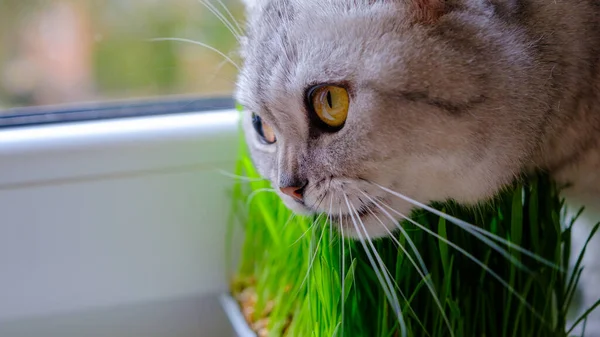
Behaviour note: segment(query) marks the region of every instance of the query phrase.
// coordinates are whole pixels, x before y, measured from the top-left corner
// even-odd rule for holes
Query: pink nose
[[[302,188],[296,187],[280,187],[280,190],[285,194],[293,198],[298,200],[302,200],[303,198],[302,191],[303,193]]]

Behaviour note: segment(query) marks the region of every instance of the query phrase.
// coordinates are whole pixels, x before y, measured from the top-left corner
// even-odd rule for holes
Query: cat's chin
[[[303,205],[286,196],[281,196],[281,198],[285,206],[294,213],[298,215],[307,216],[313,215],[314,211]]]

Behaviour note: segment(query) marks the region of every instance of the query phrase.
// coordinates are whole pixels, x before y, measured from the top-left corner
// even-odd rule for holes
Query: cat
[[[385,219],[379,206],[385,204],[396,210],[396,221],[410,213],[417,203],[451,200],[470,206],[492,198],[501,188],[533,169],[548,171],[560,184],[569,184],[567,195],[582,196],[600,205],[600,40],[600,1],[594,0],[245,0],[247,16],[246,34],[241,40],[242,65],[234,98],[246,109],[243,120],[247,143],[258,172],[270,181],[288,208],[299,214],[327,213],[349,238],[367,235],[371,238],[386,236],[396,227],[392,220],[381,224],[375,216]],[[355,211],[365,225],[364,235],[350,223],[349,214]],[[410,198],[394,197],[392,190]]]

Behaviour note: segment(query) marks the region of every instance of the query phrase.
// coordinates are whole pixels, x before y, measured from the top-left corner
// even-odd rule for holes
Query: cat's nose
[[[295,187],[291,186],[293,187],[280,187],[280,190],[285,194],[299,201],[303,201],[303,196],[304,188],[302,187]]]

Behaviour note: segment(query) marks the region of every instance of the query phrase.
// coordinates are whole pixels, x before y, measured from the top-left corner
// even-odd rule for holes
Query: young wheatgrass
[[[582,269],[583,249],[571,273],[569,267],[571,230],[574,219],[565,224],[564,206],[556,187],[545,174],[538,174],[505,189],[492,201],[477,208],[466,208],[450,202],[433,206],[437,209],[481,228],[509,241],[513,245],[506,245],[497,240],[482,241],[460,227],[426,210],[415,211],[401,226],[408,237],[396,230],[393,238],[374,240],[373,245],[387,268],[393,287],[400,304],[408,336],[500,336],[531,337],[568,336],[567,315]],[[377,336],[384,337],[399,336],[399,322],[363,247],[359,242],[342,239],[337,230],[331,231],[326,216],[305,217],[295,216],[285,207],[266,181],[261,180],[251,161],[241,136],[239,158],[235,171],[236,175],[252,178],[248,181],[240,180],[235,183],[232,194],[234,213],[231,225],[241,224],[245,233],[240,262],[231,285],[232,294],[239,302],[246,318],[259,336]],[[526,255],[515,244],[552,263],[555,267]],[[490,246],[489,241],[506,250],[508,256],[504,256]],[[426,266],[427,275],[416,271],[421,262]],[[418,249],[420,257],[410,248],[409,238]],[[600,302],[577,321],[581,322]],[[464,252],[478,259],[478,263],[467,257]]]

